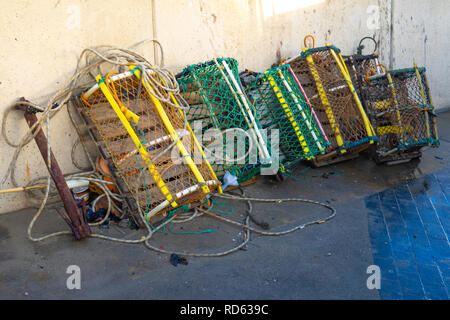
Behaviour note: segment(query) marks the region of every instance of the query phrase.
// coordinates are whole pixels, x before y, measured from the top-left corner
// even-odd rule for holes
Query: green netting
[[[414,68],[386,71],[377,63],[375,55],[351,59],[353,76],[358,79],[358,89],[362,101],[374,128],[379,138],[379,143],[377,147],[377,160],[382,161],[388,161],[397,154],[419,151],[422,146],[430,146],[435,147],[439,145],[435,116],[424,68]]]
[[[208,130],[213,129],[219,130],[223,136],[217,141],[203,141],[206,153],[210,155],[209,159],[218,177],[223,176],[227,170],[236,175],[241,182],[252,177],[259,172],[258,165],[270,162],[270,156],[266,143],[266,139],[254,111],[241,87],[238,74],[238,64],[236,60],[231,58],[218,58],[207,62],[186,67],[177,77],[182,95],[190,106],[186,113],[187,117],[197,134],[199,126],[203,138],[213,131]],[[233,143],[233,149],[227,148],[227,142]],[[216,149],[218,143],[222,150]],[[221,151],[219,157],[217,151]]]
[[[264,129],[279,129],[279,145],[281,169],[288,169],[301,160],[311,160],[320,154],[324,154],[329,144],[325,139],[316,122],[311,109],[290,71],[290,65],[285,65],[267,70],[265,73],[258,74],[255,80],[247,85],[246,91],[252,104],[257,109],[258,119]]]

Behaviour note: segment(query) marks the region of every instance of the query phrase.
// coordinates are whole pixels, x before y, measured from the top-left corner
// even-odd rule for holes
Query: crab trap
[[[194,135],[179,106],[178,98],[165,88],[164,80],[152,70],[145,70],[143,75],[141,68],[130,66],[128,71],[119,74],[111,72],[106,77],[96,76],[97,84],[80,96],[82,103],[78,104],[80,113],[87,122],[90,133],[103,155],[107,160],[121,194],[127,201],[135,221],[142,226],[143,222],[139,218],[139,208],[144,214],[148,221],[157,214],[188,204],[196,205],[211,192],[220,188],[220,183],[207,160],[199,143]]]
[[[329,143],[319,123],[316,122],[315,114],[308,102],[306,97],[292,70],[289,65],[285,65],[272,68],[263,73],[253,74],[253,79],[246,84],[246,92],[251,103],[256,109],[259,121],[263,128],[271,131],[274,129],[278,130],[279,141],[278,145],[279,153],[280,168],[281,172],[291,169],[295,164],[302,160],[313,160],[317,155],[324,154]],[[243,78],[247,74],[242,74]]]
[[[373,156],[376,163],[401,163],[421,156],[422,147],[438,147],[439,143],[434,110],[424,68],[418,68],[415,64],[414,68],[390,71],[378,62],[375,56],[350,58],[354,75],[358,80],[359,92],[373,126],[379,138],[379,143]]]
[[[207,62],[188,66],[176,77],[180,85],[181,95],[190,106],[186,114],[189,121],[194,128],[197,136],[201,136],[203,145],[213,168],[217,175],[221,177],[228,171],[237,177],[240,184],[259,174],[260,166],[270,164],[271,159],[266,142],[266,137],[251,105],[246,96],[239,80],[237,60],[230,58],[218,58]]]
[[[366,149],[377,140],[376,136],[351,80],[349,73],[338,48],[327,44],[326,46],[311,49],[305,48],[300,55],[284,61],[284,64],[290,64],[297,78],[303,87],[307,97],[315,111],[328,139],[332,146],[325,155],[320,155],[312,162],[318,166],[349,159],[356,157],[360,151]]]

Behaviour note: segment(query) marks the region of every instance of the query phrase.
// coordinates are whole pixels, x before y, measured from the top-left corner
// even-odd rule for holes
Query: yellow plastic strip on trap
[[[205,162],[213,177],[217,182],[218,180],[216,174],[213,169],[204,153],[203,149],[198,141],[189,124],[190,123],[186,121],[186,126],[189,132],[190,132],[197,147],[200,151],[202,156],[202,158]],[[179,105],[178,101],[177,101],[171,91],[169,94],[174,104]],[[185,115],[181,109],[178,109],[179,112],[183,120],[184,120]],[[223,192],[220,183],[218,183],[218,190],[221,195]],[[161,82],[162,81],[163,85],[166,85],[165,84],[164,80],[160,77]]]
[[[416,75],[418,81],[420,86],[420,90],[424,106],[424,108],[427,104],[427,100],[426,99],[424,90],[420,74],[416,63],[414,63],[414,67]],[[426,125],[427,135],[427,136],[430,140],[431,136],[430,131],[429,120],[428,111],[424,109]]]
[[[171,123],[163,107],[158,99],[154,95],[153,90],[149,83],[142,77],[142,82],[147,92],[152,100],[159,115],[169,133],[176,143],[176,145],[191,170],[199,183],[202,184],[202,191],[206,194],[211,193],[209,188],[197,167],[192,159],[191,155],[187,151],[174,128]],[[130,65],[129,68],[138,79],[141,79],[141,72],[136,66]]]
[[[375,133],[373,128],[364,110],[359,98],[353,85],[347,68],[346,69],[345,63],[342,63],[343,60],[339,52],[340,59],[338,56],[332,48],[329,48],[330,52],[333,56],[340,70],[343,75],[352,94],[357,105],[363,120],[368,136],[375,136]],[[369,141],[372,145],[373,141],[373,140]],[[325,45],[329,46],[331,45],[327,44]]]
[[[294,102],[296,106],[300,112],[308,128],[310,133],[315,141],[317,146],[320,151],[323,151],[324,149],[321,144],[312,126],[310,121],[306,115],[291,87],[285,78],[281,70],[278,70],[278,73],[283,84],[285,86]]]
[[[291,111],[283,96],[274,79],[271,75],[267,75],[267,77],[271,86],[281,105],[295,132],[302,147],[303,151],[307,156],[309,152],[310,151],[305,139],[300,129],[300,128],[296,122],[292,112]],[[308,157],[308,159],[310,158],[312,157]]]
[[[327,107],[325,111],[330,123],[331,127],[336,135],[336,140],[339,147],[343,146],[344,142],[340,134],[339,127],[335,120],[334,115],[327,97],[322,83],[318,72],[316,68],[311,54],[306,57],[306,59],[312,75],[316,84],[316,85],[322,104]],[[342,153],[346,153],[346,149],[342,148],[340,152]],[[303,50],[307,51],[308,49]]]
[[[96,78],[97,83],[113,109],[116,113],[122,123],[135,144],[139,151],[139,153],[147,166],[151,175],[152,175],[161,191],[166,198],[171,204],[174,208],[178,206],[166,185],[153,164],[152,164],[147,152],[133,129],[109,90],[99,74]]]

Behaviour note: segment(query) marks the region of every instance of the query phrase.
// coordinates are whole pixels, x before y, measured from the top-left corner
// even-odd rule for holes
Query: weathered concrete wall
[[[360,39],[366,35],[374,36],[379,42],[381,59],[385,64],[389,64],[391,50],[391,0],[208,0],[155,0],[155,20],[152,24],[152,0],[136,0],[127,2],[119,0],[84,1],[78,0],[54,0],[14,1],[0,0],[1,41],[0,62],[0,120],[6,107],[21,95],[40,103],[69,79],[75,67],[78,56],[84,48],[102,44],[125,46],[153,36],[153,23],[156,28],[156,36],[164,46],[165,60],[167,66],[177,72],[186,65],[203,61],[216,56],[231,56],[237,58],[241,68],[263,71],[281,58],[287,58],[299,52],[303,47],[303,39],[306,34],[313,34],[316,38],[316,47],[329,42],[341,48],[344,55],[353,53]],[[414,60],[420,65],[426,65],[436,107],[450,106],[450,95],[447,87],[450,64],[444,53],[449,49],[448,24],[450,13],[450,2],[445,0],[419,1],[394,0],[393,53],[393,68],[410,67]],[[64,172],[76,171],[71,162],[69,150],[77,137],[64,110],[53,119],[51,129],[52,147]],[[33,141],[25,149],[18,162],[16,177],[19,182],[27,182],[27,166],[31,178],[45,174],[45,168]],[[0,212],[6,212],[28,206],[22,194],[0,195]],[[12,114],[7,127],[8,135],[17,141],[27,128],[20,114]],[[4,174],[14,151],[0,139],[0,175]],[[149,57],[153,58],[153,47],[149,45],[141,51]]]

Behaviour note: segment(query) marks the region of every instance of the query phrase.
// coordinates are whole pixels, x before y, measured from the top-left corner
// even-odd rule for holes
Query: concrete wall
[[[439,108],[450,106],[450,94],[447,88],[450,63],[444,54],[450,49],[447,30],[450,17],[450,2],[445,0],[420,0],[416,1],[394,0],[393,12],[390,0],[208,0],[155,0],[155,21],[152,22],[152,0],[125,1],[121,0],[54,0],[12,1],[0,0],[1,41],[0,60],[0,120],[6,107],[21,95],[35,102],[42,102],[68,80],[75,67],[78,56],[84,48],[102,44],[126,46],[155,35],[163,43],[166,65],[176,73],[186,65],[203,61],[216,56],[229,56],[237,58],[241,68],[263,71],[281,58],[291,57],[303,48],[303,38],[307,33],[316,36],[316,47],[329,42],[341,48],[344,54],[354,53],[360,38],[369,35],[375,37],[379,43],[382,62],[397,68],[411,66],[414,60],[420,65],[426,65],[435,104]],[[77,137],[64,110],[52,120],[51,134],[53,150],[64,172],[76,172],[71,162],[69,150]],[[45,168],[33,141],[25,149],[18,162],[16,180],[25,183],[29,175],[31,179],[45,174]],[[23,194],[0,195],[0,212],[6,212],[28,206]],[[27,128],[21,115],[13,113],[7,126],[8,135],[17,141]],[[0,175],[4,174],[14,151],[0,139]],[[141,51],[153,59],[153,47],[149,45]],[[395,19],[391,35],[391,18]],[[84,160],[80,150],[79,159]],[[390,62],[392,46],[393,58]]]

